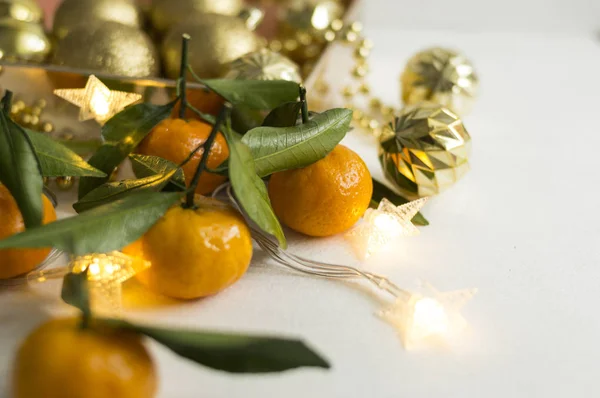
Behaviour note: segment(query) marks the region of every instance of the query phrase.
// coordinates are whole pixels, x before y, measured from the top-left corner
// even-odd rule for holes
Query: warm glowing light
[[[468,325],[460,313],[461,308],[476,294],[477,289],[470,289],[441,293],[426,283],[427,294],[415,294],[407,292],[404,296],[398,298],[392,306],[383,310],[380,315],[393,325],[399,332],[403,343],[406,349],[420,348],[427,345],[442,343],[458,335]]]
[[[91,74],[84,89],[62,89],[54,90],[54,94],[80,107],[79,120],[82,121],[93,119],[102,124],[129,105],[140,100],[142,96],[138,94],[111,90],[106,86],[95,76]]]
[[[95,312],[115,314],[120,312],[121,309],[122,283],[132,277],[137,273],[149,267],[150,263],[146,261],[128,256],[120,252],[115,251],[107,254],[92,254],[76,257],[71,261],[70,266],[71,271],[75,273],[79,273],[87,271],[87,278],[89,282],[91,304]]]
[[[363,222],[358,225],[346,234],[346,238],[351,242],[360,258],[367,258],[390,245],[393,241],[402,236],[413,236],[419,234],[419,230],[411,223],[412,218],[416,215],[426,202],[428,198],[423,198],[405,204],[401,206],[396,206],[384,197],[381,201],[377,209],[368,209],[363,217]]]

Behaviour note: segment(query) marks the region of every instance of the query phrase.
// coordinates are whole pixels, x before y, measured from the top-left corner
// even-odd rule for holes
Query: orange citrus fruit
[[[46,258],[51,250],[50,248],[43,248],[41,249],[4,249],[0,250],[0,279],[5,279],[17,276],[28,272],[32,270]],[[0,240],[24,231],[25,227],[24,221],[16,202],[11,194],[5,186],[0,183]],[[56,220],[56,215],[55,210],[50,200],[44,195],[42,196],[43,206],[43,223],[46,224]]]
[[[310,236],[330,236],[347,230],[359,220],[369,206],[373,189],[371,176],[363,160],[353,151],[342,145],[338,145],[326,157],[307,167],[279,172],[272,175],[269,184],[269,195],[274,212],[283,223],[292,229]]]
[[[88,328],[81,328],[79,324],[80,320],[75,318],[53,319],[43,324],[25,339],[17,353],[13,373],[14,397],[19,398],[43,397],[48,398],[151,398],[155,396],[157,388],[157,375],[151,359],[138,334],[95,324]]]
[[[138,147],[138,152],[145,155],[158,156],[178,164],[184,161],[193,150],[206,141],[210,133],[212,126],[204,122],[196,120],[170,119],[165,119],[154,128]],[[222,164],[229,156],[229,150],[223,134],[219,133],[212,146],[207,163],[208,168],[215,168]],[[225,181],[227,177],[207,172],[203,172],[200,178],[196,192],[200,194],[206,194],[211,192]],[[186,183],[189,185],[198,166],[205,149],[201,149],[182,167],[185,175]]]
[[[216,200],[201,197],[197,194],[195,208],[184,208],[178,205],[170,208],[160,220],[137,241],[123,249],[123,253],[143,258],[151,263],[150,268],[136,275],[138,279],[152,291],[174,298],[189,299],[203,297],[215,294],[234,283],[246,272],[252,258],[252,245],[250,232],[242,216],[230,207]]]

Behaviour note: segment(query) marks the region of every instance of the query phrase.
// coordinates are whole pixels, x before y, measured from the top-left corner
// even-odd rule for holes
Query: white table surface
[[[385,297],[369,294],[370,289],[303,276],[281,269],[257,250],[250,270],[237,285],[210,299],[181,303],[156,300],[153,305],[131,309],[133,285],[129,287],[126,299],[128,317],[158,324],[300,336],[329,359],[334,367],[329,371],[311,369],[261,376],[234,376],[203,368],[181,359],[158,345],[150,344],[160,375],[160,398],[232,397],[410,397],[414,398],[455,397],[591,397],[600,394],[597,378],[600,328],[600,256],[599,165],[600,45],[591,34],[548,35],[493,33],[467,34],[427,31],[387,31],[370,28],[369,34],[376,43],[370,80],[375,91],[387,100],[398,103],[397,77],[407,58],[416,50],[434,44],[450,45],[464,51],[475,63],[482,81],[482,92],[476,107],[464,121],[473,139],[472,171],[450,190],[430,201],[424,211],[431,223],[418,237],[405,240],[395,253],[373,258],[362,266],[389,276],[401,286],[410,287],[419,277],[444,290],[478,286],[480,292],[463,310],[471,328],[448,350],[404,351],[394,330],[375,316]],[[8,375],[17,343],[35,326],[50,315],[71,311],[57,299],[57,282],[31,288],[0,289],[0,390],[8,397]],[[298,253],[320,259],[357,264],[349,245],[340,237],[312,240],[291,236],[291,248]],[[356,130],[344,142],[364,156],[374,175],[381,175],[373,141]]]

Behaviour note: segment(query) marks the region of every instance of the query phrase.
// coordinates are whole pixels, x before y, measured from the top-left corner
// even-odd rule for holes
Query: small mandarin
[[[75,318],[53,319],[43,324],[26,338],[17,352],[13,372],[13,386],[15,398],[31,398],[35,397],[54,398],[152,398],[157,394],[157,375],[150,356],[143,344],[139,335],[130,332],[93,324],[88,328],[82,329],[79,324],[80,320]]]
[[[252,245],[250,232],[242,216],[224,203],[196,195],[196,208],[184,208],[179,205],[170,208],[160,220],[138,240],[123,249],[124,253],[145,259],[151,263],[151,267],[137,275],[138,280],[152,291],[172,298],[185,299],[199,298],[215,294],[234,283],[246,272],[252,258]]]
[[[307,167],[279,172],[272,175],[269,184],[269,195],[274,212],[283,223],[292,229],[310,236],[328,236],[340,233],[348,229],[356,223],[368,208],[372,195],[373,188],[370,174],[363,160],[353,151],[342,145],[338,145],[326,157]]]
[[[170,119],[165,119],[154,128],[138,147],[138,152],[145,155],[158,156],[178,164],[184,161],[194,149],[206,141],[210,133],[212,126],[204,122],[196,120]],[[223,134],[219,133],[212,146],[207,163],[208,168],[216,168],[224,162],[229,156],[229,150]],[[206,194],[211,192],[225,181],[226,177],[205,171],[201,176],[196,191],[200,194]],[[198,166],[204,150],[200,149],[183,167],[186,183],[189,185]]]
[[[5,279],[17,276],[31,271],[46,258],[51,250],[51,248],[44,248],[40,249],[4,249],[0,250],[0,279]],[[11,194],[5,186],[0,183],[0,240],[24,231],[25,227],[24,221],[16,202]],[[42,198],[43,204],[43,224],[47,224],[56,220],[56,215],[54,207],[47,197],[43,194]]]

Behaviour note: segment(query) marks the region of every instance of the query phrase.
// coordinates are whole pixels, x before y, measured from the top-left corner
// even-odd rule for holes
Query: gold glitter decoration
[[[259,38],[245,26],[245,22],[236,17],[213,14],[202,14],[187,23],[175,25],[168,33],[162,45],[162,53],[167,76],[171,78],[177,78],[179,74],[181,50],[181,40],[182,34],[187,33],[191,36],[189,47],[189,63],[196,74],[203,78],[209,78],[222,77],[227,71],[228,64],[240,57],[259,48]]]
[[[284,29],[296,31],[309,31],[313,30],[322,31],[326,29],[331,25],[334,26],[340,22],[339,18],[343,15],[344,8],[342,4],[339,0],[291,0],[286,7],[285,13],[281,19],[284,24]]]
[[[43,23],[43,11],[39,5],[35,0],[0,0],[0,19],[11,19],[25,22],[36,23]]]
[[[165,32],[173,26],[180,24],[187,20],[196,18],[198,15],[207,13],[234,16],[238,15],[242,11],[244,4],[243,0],[153,0],[150,13],[150,17],[153,27],[161,32]]]
[[[107,314],[116,314],[120,313],[122,304],[122,283],[134,276],[135,274],[148,268],[150,263],[141,259],[128,256],[120,252],[115,251],[105,254],[92,254],[74,257],[69,265],[72,273],[81,273],[87,271],[87,278],[89,283],[90,301],[93,311],[98,313]]]
[[[53,28],[53,32],[56,37],[60,39],[64,38],[69,32],[82,24],[82,22],[86,24],[111,21],[139,29],[143,27],[144,18],[142,12],[136,4],[135,0],[64,0],[57,9],[54,17]]]
[[[160,66],[157,52],[150,38],[142,31],[134,27],[124,25],[114,22],[97,22],[90,24],[84,24],[72,29],[70,33],[57,43],[52,62],[54,64],[87,70],[107,73],[125,77],[152,77],[158,75]]]
[[[405,196],[410,198],[430,196],[437,194],[450,186],[459,179],[469,170],[468,157],[470,153],[471,139],[460,118],[450,110],[437,104],[429,103],[422,103],[416,106],[406,107],[395,120],[392,128],[388,129],[381,138],[380,151],[380,160],[387,178],[397,186]]]
[[[471,63],[462,55],[452,50],[436,47],[419,52],[408,61],[406,68],[400,77],[402,88],[402,99],[405,104],[415,104],[424,100],[437,103],[449,108],[463,116],[469,112],[474,102],[477,92],[479,83],[478,78]]]
[[[79,107],[80,107],[79,120],[84,121],[94,119],[100,123],[102,123],[109,119],[129,105],[140,100],[142,96],[138,94],[111,90],[96,77],[91,74],[84,89],[60,89],[54,90],[54,94]]]
[[[262,80],[287,80],[302,83],[298,65],[286,57],[276,52],[266,49],[262,49],[247,54],[232,62],[229,66],[229,71],[225,77],[229,79]]]
[[[51,44],[44,31],[42,26],[38,24],[9,19],[0,20],[0,58],[10,62],[20,61],[39,62],[43,62],[47,57],[51,49]]]

